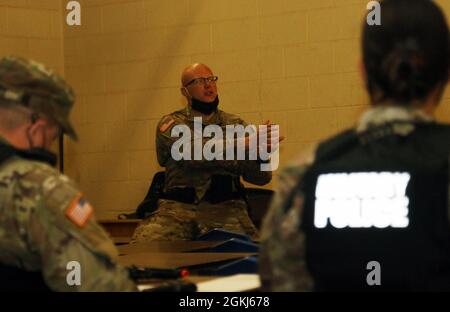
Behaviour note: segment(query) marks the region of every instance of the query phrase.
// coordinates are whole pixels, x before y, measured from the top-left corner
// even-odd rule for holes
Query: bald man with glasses
[[[261,165],[264,161],[259,159],[253,160],[225,160],[208,160],[204,157],[200,160],[182,160],[173,159],[172,146],[180,138],[171,134],[176,126],[186,126],[194,132],[194,119],[201,117],[202,129],[210,125],[218,125],[225,131],[227,125],[248,125],[238,116],[218,110],[219,100],[216,83],[218,79],[209,67],[203,64],[196,63],[189,66],[182,71],[181,84],[181,92],[187,100],[187,107],[163,117],[157,126],[156,143],[158,163],[165,168],[165,177],[164,194],[158,199],[158,209],[138,226],[133,237],[133,242],[142,242],[160,240],[191,240],[215,228],[219,228],[248,235],[255,240],[258,236],[257,229],[249,217],[240,177],[246,181],[258,185],[264,185],[270,182],[272,177],[271,171],[261,171]],[[208,138],[202,138],[203,146]],[[192,143],[194,139],[192,134]]]

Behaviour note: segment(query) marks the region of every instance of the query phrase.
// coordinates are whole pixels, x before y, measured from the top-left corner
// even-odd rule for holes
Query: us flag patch
[[[82,197],[82,194],[77,194],[71,203],[69,207],[66,212],[66,216],[75,224],[80,227],[84,227],[89,219],[93,212],[92,206]]]
[[[159,132],[165,132],[174,122],[175,124],[175,120],[173,119],[170,120],[160,126],[159,130],[161,131]]]

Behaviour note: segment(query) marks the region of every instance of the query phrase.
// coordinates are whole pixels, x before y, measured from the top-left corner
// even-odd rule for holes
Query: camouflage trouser
[[[248,235],[253,239],[257,239],[258,235],[257,230],[247,213],[247,204],[242,200],[232,200],[214,204],[207,202],[201,202],[197,205],[183,203],[171,200],[161,199],[158,203],[158,210],[140,224],[136,229],[131,242],[142,242],[160,240],[193,240],[199,235],[203,234],[215,228],[219,228],[239,233]]]

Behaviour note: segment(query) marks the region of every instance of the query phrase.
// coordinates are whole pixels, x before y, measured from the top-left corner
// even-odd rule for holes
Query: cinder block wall
[[[63,50],[61,10],[61,0],[0,0],[0,56],[15,55],[32,58],[45,63],[58,72],[64,73]]]
[[[222,109],[242,115],[248,122],[257,123],[269,119],[280,124],[283,132],[287,137],[281,150],[282,165],[294,158],[306,147],[354,123],[358,115],[367,107],[368,99],[358,72],[360,28],[368,1],[354,0],[90,0],[80,1],[82,8],[82,26],[68,26],[62,23],[64,58],[57,57],[59,50],[50,45],[60,46],[61,38],[50,34],[58,34],[58,20],[45,23],[43,16],[57,16],[58,10],[53,8],[54,1],[0,1],[0,17],[1,51],[15,49],[20,53],[38,58],[59,68],[64,62],[64,73],[79,95],[73,118],[82,140],[77,144],[66,143],[66,172],[77,181],[95,207],[99,217],[106,217],[135,208],[145,194],[151,178],[159,168],[156,161],[154,142],[156,122],[163,115],[180,108],[185,104],[179,92],[179,78],[182,68],[192,62],[208,63],[219,77],[219,89]],[[446,91],[446,99],[437,114],[440,119],[450,121],[450,92]],[[446,12],[450,17],[450,0],[439,0]],[[65,0],[61,4],[60,21],[65,21]],[[7,14],[17,18],[2,19]],[[24,22],[23,15],[32,17]]]

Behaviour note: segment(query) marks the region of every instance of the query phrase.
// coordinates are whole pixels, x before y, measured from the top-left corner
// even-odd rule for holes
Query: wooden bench
[[[125,220],[115,219],[101,219],[97,222],[107,231],[113,240],[117,243],[127,243],[132,236],[138,224],[143,220],[139,219],[129,219]]]

